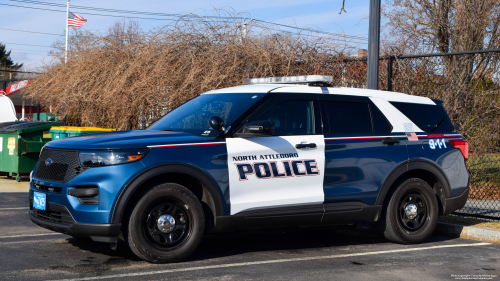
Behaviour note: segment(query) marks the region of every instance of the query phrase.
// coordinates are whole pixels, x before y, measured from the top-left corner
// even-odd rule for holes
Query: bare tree
[[[500,4],[499,0],[388,0],[382,14],[388,19],[388,34],[397,41],[397,45],[407,52],[436,51],[443,53],[462,51],[499,48]]]

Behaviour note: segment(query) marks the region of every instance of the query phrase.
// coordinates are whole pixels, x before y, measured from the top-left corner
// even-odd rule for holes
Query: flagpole
[[[69,10],[69,6],[70,0],[67,0],[67,12],[65,21],[66,25],[66,35],[65,52],[65,63],[67,63],[68,57],[68,53],[67,55],[68,49],[68,24]]]

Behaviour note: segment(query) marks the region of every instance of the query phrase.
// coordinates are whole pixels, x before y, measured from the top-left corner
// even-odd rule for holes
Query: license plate
[[[37,192],[34,192],[33,204],[33,208],[46,211],[45,210],[46,208],[46,194]]]

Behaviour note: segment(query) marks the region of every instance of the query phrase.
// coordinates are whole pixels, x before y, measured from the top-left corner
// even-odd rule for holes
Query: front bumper
[[[57,223],[53,223],[48,221],[39,219],[30,214],[30,218],[32,222],[40,226],[53,231],[62,233],[77,237],[85,238],[89,238],[96,242],[117,243],[118,241],[118,236],[121,230],[121,224],[98,224],[76,223],[65,225]]]
[[[32,222],[47,229],[77,237],[88,238],[99,242],[116,243],[121,230],[121,224],[111,224],[111,217],[114,204],[123,187],[137,172],[142,170],[144,166],[140,161],[124,165],[108,166],[88,169],[74,178],[67,182],[54,182],[38,179],[34,174],[30,187],[29,198],[30,206],[30,211],[29,215]],[[69,190],[83,186],[89,186],[98,187],[99,192],[97,204],[91,204],[80,201],[77,197],[69,195]],[[33,196],[34,192],[42,193],[46,194],[46,210],[42,211],[33,208]]]
[[[45,180],[37,178],[34,173],[30,187],[30,199],[33,199],[33,192],[43,193],[47,195],[47,203],[64,206],[71,215],[75,222],[86,224],[107,224],[111,223],[112,211],[117,199],[123,188],[136,174],[144,169],[144,165],[140,161],[121,165],[107,166],[88,169],[69,181],[67,182],[58,182]],[[70,190],[79,187],[98,187],[98,200],[97,204],[86,204],[74,196],[69,195]],[[42,189],[35,187],[35,185],[44,187]]]

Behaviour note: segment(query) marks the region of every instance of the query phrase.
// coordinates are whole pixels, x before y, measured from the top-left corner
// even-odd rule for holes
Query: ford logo
[[[52,163],[52,159],[48,158],[49,159],[46,159],[44,163],[45,163],[46,166],[50,166]]]

